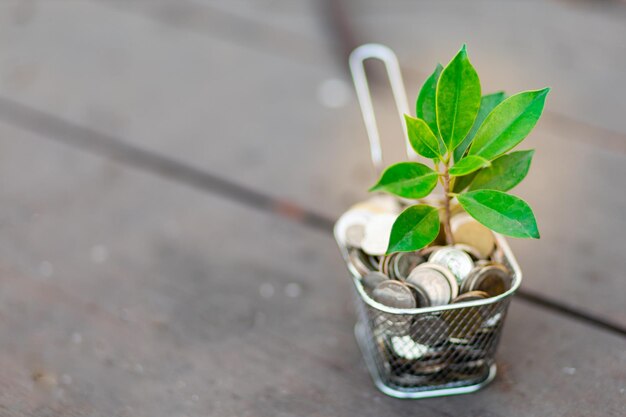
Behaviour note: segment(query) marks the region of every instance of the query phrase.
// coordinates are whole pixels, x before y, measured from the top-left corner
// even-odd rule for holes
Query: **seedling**
[[[424,83],[417,98],[415,118],[405,114],[409,141],[413,149],[420,155],[433,161],[433,168],[417,162],[401,162],[388,167],[370,191],[383,191],[408,199],[421,199],[429,195],[439,182],[443,188],[442,207],[420,204],[410,206],[400,214],[393,225],[387,253],[414,251],[427,246],[437,237],[443,224],[447,244],[454,244],[450,223],[452,199],[456,198],[461,207],[476,220],[495,232],[514,237],[539,239],[539,233],[532,209],[525,201],[507,192],[521,182],[528,172],[534,150],[511,151],[531,132],[541,115],[549,88],[522,92],[506,98],[502,92],[482,96],[479,76],[469,61],[465,45],[444,69],[440,64]]]

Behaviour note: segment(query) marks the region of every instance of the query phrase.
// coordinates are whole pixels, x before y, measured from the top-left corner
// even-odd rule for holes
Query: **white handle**
[[[410,113],[405,89],[397,57],[391,49],[383,45],[377,44],[365,44],[356,48],[349,57],[349,64],[370,144],[370,149],[373,165],[379,174],[383,168],[382,152],[379,133],[373,107],[372,100],[364,66],[364,60],[374,58],[384,63],[391,86],[393,95],[405,138],[408,159],[415,159],[416,155],[409,143],[404,115]]]

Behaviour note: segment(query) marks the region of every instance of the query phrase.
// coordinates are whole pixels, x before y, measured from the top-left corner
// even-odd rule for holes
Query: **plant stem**
[[[451,212],[450,208],[452,197],[450,194],[450,187],[449,164],[447,160],[444,166],[443,177],[444,199],[444,217],[443,222],[447,245],[454,245],[454,239],[451,230],[450,217],[451,219]]]

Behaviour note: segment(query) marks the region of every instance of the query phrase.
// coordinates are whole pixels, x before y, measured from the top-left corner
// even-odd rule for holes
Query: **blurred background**
[[[626,279],[626,189],[626,82],[626,3],[617,0],[381,1],[360,0],[3,0],[0,4],[0,406],[1,416],[193,416],[412,415],[421,410],[431,415],[626,415]],[[384,43],[398,54],[411,106],[424,79],[440,61],[444,66],[465,42],[485,93],[505,90],[508,94],[552,86],[542,120],[520,149],[537,149],[528,178],[514,191],[533,206],[542,236],[541,241],[510,240],[525,275],[521,291],[513,303],[498,356],[499,376],[489,388],[475,395],[414,403],[388,399],[374,389],[354,341],[349,277],[330,233],[335,218],[365,195],[375,180],[364,127],[347,68],[348,52],[364,42]],[[386,164],[402,159],[403,137],[382,67],[370,66]]]

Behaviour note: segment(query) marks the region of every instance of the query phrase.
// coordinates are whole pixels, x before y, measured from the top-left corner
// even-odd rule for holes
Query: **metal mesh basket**
[[[351,269],[354,285],[354,299],[357,311],[356,338],[375,384],[383,393],[400,398],[420,398],[467,393],[475,391],[489,383],[496,376],[495,354],[501,334],[511,296],[521,284],[521,272],[506,242],[501,236],[497,236],[497,259],[511,271],[513,276],[511,288],[501,295],[486,299],[442,306],[413,309],[396,309],[380,304],[367,295],[361,283],[358,273]]]

